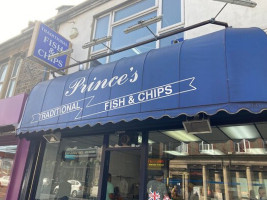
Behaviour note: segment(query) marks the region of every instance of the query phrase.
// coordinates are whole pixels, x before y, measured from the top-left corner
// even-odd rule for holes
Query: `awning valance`
[[[125,58],[115,62],[92,68],[48,81],[40,83],[31,91],[18,133],[22,133],[79,126],[102,124],[110,122],[115,123],[122,121],[143,120],[150,117],[158,119],[164,116],[175,117],[183,114],[191,116],[201,112],[211,115],[223,110],[232,114],[244,109],[257,114],[267,108],[267,94],[266,90],[267,78],[267,36],[263,31],[257,28],[239,29],[228,28],[223,30],[166,47],[150,51],[133,57]]]

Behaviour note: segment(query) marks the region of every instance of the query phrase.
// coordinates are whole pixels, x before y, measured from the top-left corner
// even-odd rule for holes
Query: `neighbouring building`
[[[28,59],[26,57],[30,42],[32,33],[32,29],[22,31],[20,35],[5,42],[0,45],[0,184],[1,186],[0,199],[5,199],[14,163],[15,158],[21,157],[21,161],[26,161],[27,156],[20,156],[24,153],[28,153],[29,143],[24,139],[19,140],[16,134],[16,129],[20,121],[28,94],[33,87],[39,82],[45,80],[48,76],[43,67]],[[22,175],[25,168],[21,167],[18,170]]]

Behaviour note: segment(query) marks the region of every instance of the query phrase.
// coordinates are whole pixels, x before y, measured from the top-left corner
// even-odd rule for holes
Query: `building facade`
[[[70,64],[78,65],[68,69],[66,76],[61,76],[39,84],[31,91],[21,123],[17,132],[20,137],[30,142],[25,171],[22,176],[24,182],[16,190],[18,199],[51,199],[60,198],[65,195],[70,199],[108,199],[108,174],[111,174],[111,184],[123,199],[232,199],[259,199],[264,192],[267,179],[266,144],[266,101],[265,88],[267,36],[262,30],[248,27],[255,26],[266,30],[266,2],[259,2],[255,9],[228,4],[216,19],[229,24],[232,28],[215,25],[213,19],[224,4],[212,1],[174,1],[170,0],[116,1],[101,0],[99,1],[86,1],[59,14],[53,19],[57,32],[70,40],[74,51],[71,55]],[[132,28],[137,24],[142,24],[147,20],[157,21],[141,28]],[[178,31],[195,24],[199,27],[186,32]],[[64,180],[72,186],[67,191],[63,191]],[[115,54],[115,52],[128,46],[132,47]],[[203,26],[199,22],[211,20]],[[16,189],[9,188],[9,196]],[[106,39],[101,43],[96,43],[102,38]],[[137,43],[143,44],[139,46],[130,46]],[[176,32],[166,37],[159,37]],[[20,180],[14,175],[13,180]],[[148,43],[143,41],[154,40]]]
[[[29,47],[33,30],[31,26],[23,31],[22,31],[20,35],[5,42],[0,45],[0,119],[0,146],[1,158],[0,171],[1,169],[0,180],[1,188],[0,199],[5,199],[7,194],[7,190],[15,163],[15,157],[18,161],[20,156],[22,161],[26,161],[29,144],[25,139],[19,140],[15,133],[21,117],[27,97],[31,89],[38,83],[48,78],[47,73],[44,68],[26,57]],[[19,173],[23,174],[24,169],[22,165],[18,171],[14,170],[14,174]]]

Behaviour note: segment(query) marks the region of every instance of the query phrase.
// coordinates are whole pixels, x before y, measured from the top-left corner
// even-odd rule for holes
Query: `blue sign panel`
[[[67,59],[67,55],[65,55],[53,58],[48,57],[52,55],[66,50],[70,47],[70,42],[59,34],[55,32],[55,31],[43,24],[39,23],[38,23],[35,30],[35,34],[33,38],[34,38],[31,45],[32,48],[29,56],[34,58],[36,60],[41,62],[41,64],[44,64],[54,68],[59,69],[65,67]]]

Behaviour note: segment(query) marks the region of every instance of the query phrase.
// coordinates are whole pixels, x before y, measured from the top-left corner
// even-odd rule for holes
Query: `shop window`
[[[0,199],[5,199],[5,198],[10,180],[12,167],[14,162],[15,155],[17,147],[17,145],[9,145],[7,146],[0,146]]]
[[[15,88],[17,78],[18,74],[22,61],[22,59],[21,58],[17,58],[14,64],[14,65],[11,76],[9,82],[7,91],[6,96],[6,98],[13,96]]]
[[[165,195],[173,199],[183,199],[187,200],[192,199],[259,199],[260,195],[258,190],[264,190],[267,183],[267,154],[261,136],[264,133],[253,134],[253,140],[242,139],[239,143],[229,137],[225,137],[224,133],[217,127],[212,127],[212,133],[191,134],[185,135],[184,130],[166,130],[150,131],[149,133],[147,175],[148,175],[147,186],[147,197],[157,197],[162,200]],[[243,134],[247,130],[254,131],[253,125],[240,125],[232,127],[237,127],[239,132],[243,131]],[[250,138],[252,134],[250,131],[250,134],[245,136]],[[240,137],[233,134],[233,138]]]
[[[87,137],[63,138],[60,143],[47,143],[42,164],[40,176],[35,199],[52,199],[61,198],[62,196],[66,196],[70,199],[80,198],[81,199],[95,199],[99,198],[98,189],[102,152],[103,136],[85,136]]]
[[[2,91],[2,89],[6,75],[7,70],[8,66],[8,63],[5,63],[1,65],[0,68],[0,95]]]
[[[170,0],[142,0],[118,9],[97,18],[94,33],[93,39],[98,39],[103,37],[112,36],[110,41],[103,44],[99,44],[91,49],[92,52],[90,56],[94,57],[104,52],[108,52],[122,48],[154,37],[152,33],[145,27],[126,34],[124,32],[125,29],[136,24],[140,21],[149,19],[158,16],[163,16],[161,21],[154,24],[149,25],[150,30],[155,34],[160,35],[183,25],[183,0],[174,1]],[[179,34],[178,36],[170,37],[161,41],[153,42],[110,56],[107,58],[106,62],[110,62],[115,61],[121,58],[135,55],[146,52],[152,49],[172,44],[172,41],[177,40],[183,38],[183,34]]]

